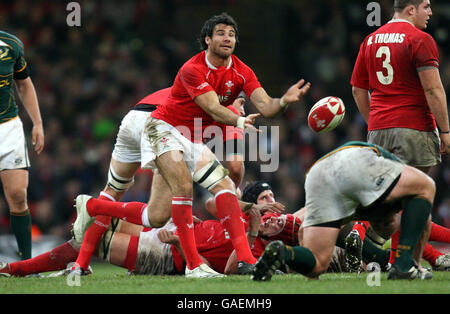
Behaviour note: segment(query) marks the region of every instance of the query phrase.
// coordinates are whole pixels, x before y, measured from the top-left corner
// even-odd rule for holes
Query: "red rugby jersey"
[[[137,103],[134,107],[141,106],[157,106],[162,104],[166,101],[169,96],[171,91],[171,87],[170,87],[155,92],[146,96]],[[242,140],[244,136],[244,131],[236,127],[232,126],[225,125],[221,123],[214,121],[213,125],[220,127],[223,135],[223,141],[233,140],[238,139]],[[239,115],[238,111],[232,104],[226,107],[232,111],[236,114]]]
[[[250,67],[249,67],[232,54],[229,66],[215,67],[206,60],[206,52],[202,51],[193,57],[184,64],[179,71],[176,77],[169,96],[163,104],[159,106],[152,114],[153,117],[160,119],[174,126],[185,126],[189,128],[192,141],[200,141],[204,129],[215,122],[210,115],[209,115],[195,103],[194,99],[200,95],[210,91],[215,91],[219,98],[220,103],[225,106],[231,105],[242,90],[248,97],[257,88],[261,86],[256,76]],[[195,131],[199,133],[194,134],[194,119],[199,118],[202,120],[197,120],[199,128]]]
[[[350,85],[371,91],[371,97],[368,130],[373,130],[400,127],[414,129],[422,131],[433,131],[436,127],[436,123],[426,100],[417,71],[427,67],[439,67],[438,47],[430,35],[418,29],[412,24],[405,20],[392,20],[365,38],[361,46],[354,68]]]
[[[224,273],[227,261],[234,249],[230,238],[218,220],[207,220],[194,224],[194,230],[196,246],[200,255],[207,259],[211,263],[211,267],[215,270],[221,273]],[[177,272],[182,273],[184,272],[185,263],[180,255],[172,244],[172,251],[174,262]],[[260,238],[257,238],[253,246],[252,251],[253,255],[257,258],[263,254],[264,246]]]

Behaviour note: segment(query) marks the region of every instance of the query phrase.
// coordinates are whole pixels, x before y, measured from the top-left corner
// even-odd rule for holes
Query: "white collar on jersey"
[[[391,20],[387,23],[402,22],[406,22],[412,25],[413,26],[415,26],[413,23],[407,20],[403,19],[393,19]]]
[[[214,70],[217,70],[217,67],[216,67],[210,63],[207,57],[207,54],[205,49],[205,61],[208,67]],[[232,59],[230,56],[230,60],[228,65],[226,69],[228,70],[231,67],[232,63]]]

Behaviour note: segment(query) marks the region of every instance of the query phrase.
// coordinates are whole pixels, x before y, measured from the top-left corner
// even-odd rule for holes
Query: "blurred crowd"
[[[68,1],[48,1],[2,0],[0,4],[0,28],[19,37],[25,45],[25,54],[37,92],[44,124],[46,148],[38,157],[29,146],[31,164],[28,197],[36,237],[42,233],[68,238],[70,225],[76,216],[72,201],[80,192],[96,196],[104,188],[112,149],[121,119],[138,100],[150,93],[171,85],[179,67],[200,49],[196,39],[205,20],[211,16],[226,11],[234,17],[239,26],[239,43],[235,54],[252,68],[271,97],[280,97],[288,87],[302,77],[312,83],[312,89],[302,102],[289,108],[284,115],[272,120],[260,119],[258,124],[278,127],[280,136],[257,144],[263,145],[273,153],[279,152],[280,163],[277,172],[260,172],[260,162],[246,161],[246,174],[241,189],[250,180],[265,180],[271,184],[278,200],[286,205],[288,211],[295,211],[304,205],[304,179],[306,170],[323,154],[349,140],[365,140],[366,124],[359,114],[352,97],[349,83],[354,61],[363,38],[376,29],[367,25],[366,1],[323,0],[307,1],[252,0],[248,1],[193,0],[77,1],[81,7],[81,26],[69,27],[66,22]],[[306,120],[308,111],[317,100],[328,95],[340,96],[346,105],[346,117],[340,126],[332,132],[318,135],[309,130]],[[441,1],[432,4],[434,15],[427,31],[435,38],[440,49],[441,75],[447,94],[450,86],[450,49],[449,45],[450,3]],[[433,211],[433,220],[450,228],[450,159],[446,156],[441,164],[433,169],[431,175],[437,183],[437,196]],[[141,171],[136,177],[135,183],[123,200],[147,202],[151,181],[152,171]],[[4,195],[0,193],[0,234],[9,233],[9,215]],[[204,209],[204,201],[210,195],[196,187],[194,214],[202,218],[209,218]],[[390,19],[392,1],[380,1],[382,5],[382,24]],[[20,113],[28,138],[31,131],[31,122],[21,105]],[[254,107],[248,102],[246,109],[248,113],[255,112]]]

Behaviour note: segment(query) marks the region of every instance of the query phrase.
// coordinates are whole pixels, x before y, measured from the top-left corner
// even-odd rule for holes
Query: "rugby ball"
[[[314,104],[309,113],[308,118],[308,124],[310,128],[314,131],[318,133],[322,133],[331,131],[339,125],[343,119],[345,114],[345,107],[343,102],[340,98],[332,96],[327,97],[323,98]]]

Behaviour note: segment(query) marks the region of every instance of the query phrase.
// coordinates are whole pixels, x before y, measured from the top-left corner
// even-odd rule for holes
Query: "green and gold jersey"
[[[0,31],[0,124],[10,120],[18,115],[18,108],[14,98],[14,79],[24,79],[29,76],[26,62],[24,56],[24,47],[22,42],[16,37],[3,31]]]
[[[321,160],[343,149],[354,147],[366,147],[370,148],[376,152],[379,156],[383,156],[385,158],[400,162],[402,162],[399,158],[385,149],[378,145],[365,142],[357,141],[350,141],[335,149],[319,159],[316,163]]]

